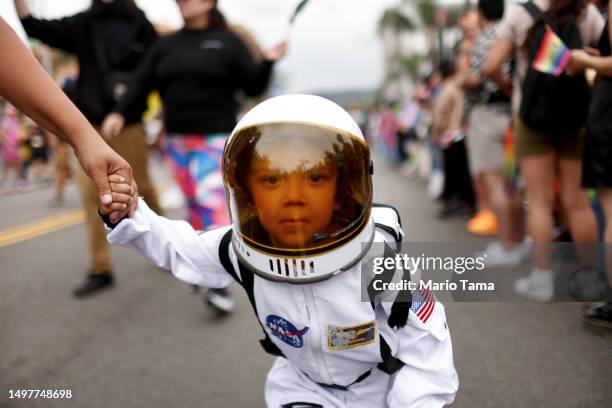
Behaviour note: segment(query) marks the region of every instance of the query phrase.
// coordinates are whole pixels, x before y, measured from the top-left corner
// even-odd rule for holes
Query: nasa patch
[[[284,342],[294,348],[301,348],[304,344],[303,336],[309,331],[309,327],[304,327],[303,329],[299,330],[290,322],[283,318],[275,315],[268,315],[266,318],[266,327],[270,330],[271,334],[277,337]]]

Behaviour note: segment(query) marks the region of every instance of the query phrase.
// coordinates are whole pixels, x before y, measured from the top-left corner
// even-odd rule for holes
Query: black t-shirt
[[[199,30],[188,30],[184,29],[173,35],[158,39],[151,48],[136,73],[136,77],[129,87],[128,93],[116,107],[115,111],[123,114],[136,100],[154,89],[158,90],[163,101],[165,125],[166,131],[170,133],[201,133],[230,132],[236,124],[236,114],[239,107],[234,93],[241,88],[249,96],[255,96],[263,92],[270,79],[273,63],[265,60],[260,64],[255,63],[246,46],[237,35],[229,31],[213,29]]]

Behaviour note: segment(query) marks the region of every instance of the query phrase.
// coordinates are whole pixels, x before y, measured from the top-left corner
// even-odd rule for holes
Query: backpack
[[[526,75],[522,83],[522,97],[519,114],[524,123],[534,130],[552,133],[570,133],[578,130],[583,127],[586,123],[591,95],[591,90],[583,73],[570,76],[564,73],[558,76],[549,75],[533,69],[532,64],[537,55],[548,26],[557,34],[569,49],[579,49],[583,47],[583,42],[576,19],[570,20],[561,31],[548,15],[544,13],[531,1],[521,4],[535,20],[528,46],[528,59],[529,63]]]
[[[238,275],[230,259],[229,253],[233,232],[231,228],[222,238],[219,247],[219,256],[222,266],[245,291],[248,297],[257,319],[263,331],[264,338],[259,342],[266,353],[279,357],[285,357],[282,352],[272,341],[260,321],[258,315],[254,293],[254,272],[241,262],[238,261],[240,275]],[[394,207],[388,205],[373,203],[372,216],[375,222],[375,227],[390,234],[398,245],[402,243],[403,235],[399,213]],[[393,304],[389,318],[389,325],[397,329],[401,328],[407,324],[412,298],[403,294],[401,299]],[[382,362],[378,364],[378,368],[389,375],[393,374],[403,367],[404,363],[392,355],[391,349],[383,336],[379,334],[380,342],[380,351]],[[392,257],[397,248],[393,248],[389,245],[385,245],[385,257]],[[375,308],[374,298],[377,293],[368,287],[368,293],[371,299],[371,306]],[[392,271],[385,271],[386,277],[382,277],[387,281],[391,278]],[[365,379],[370,372],[359,378],[355,383]],[[344,389],[348,387],[332,386],[331,388]],[[409,279],[409,274],[403,279]]]

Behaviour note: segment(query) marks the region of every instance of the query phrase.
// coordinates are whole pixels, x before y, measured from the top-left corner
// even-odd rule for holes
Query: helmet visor
[[[223,162],[225,183],[230,203],[230,212],[233,224],[238,225],[243,239],[252,246],[261,251],[274,254],[311,254],[329,250],[349,239],[363,228],[370,212],[372,197],[369,150],[366,144],[354,135],[334,129],[324,128],[311,124],[289,123],[272,123],[243,129],[233,137],[226,148]]]

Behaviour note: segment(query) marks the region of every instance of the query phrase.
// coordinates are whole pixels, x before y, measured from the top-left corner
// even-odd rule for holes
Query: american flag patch
[[[435,307],[435,301],[436,301],[434,293],[431,290],[426,289],[422,290],[416,290],[412,291],[412,304],[410,309],[414,312],[417,317],[422,323],[426,323],[431,316],[433,311]]]

